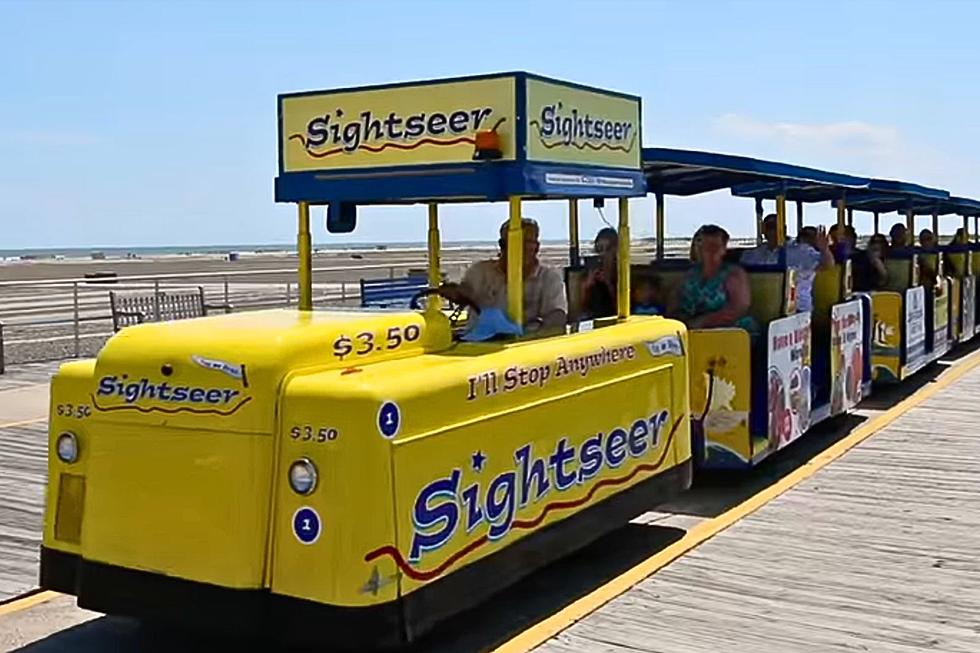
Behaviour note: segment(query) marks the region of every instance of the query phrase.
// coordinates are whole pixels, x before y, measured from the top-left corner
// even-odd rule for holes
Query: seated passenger
[[[594,239],[594,250],[599,258],[599,266],[589,271],[583,286],[582,308],[587,317],[596,318],[617,315],[618,234],[614,229],[607,227],[600,230]]]
[[[662,294],[662,287],[659,277],[641,276],[635,280],[632,290],[632,304],[631,313],[639,315],[664,315],[665,309]]]
[[[688,324],[689,328],[738,327],[745,329],[754,335],[758,333],[758,326],[753,318],[747,314],[752,299],[747,275],[741,267],[724,261],[730,235],[722,228],[715,225],[706,225],[700,229],[700,261],[694,264],[684,277],[673,299],[670,314],[675,315]]]
[[[834,257],[830,250],[826,232],[821,228],[817,229],[814,237],[815,247],[800,243],[795,243],[785,246],[786,266],[797,270],[797,311],[803,312],[812,310],[812,286],[817,270],[829,268],[835,265]],[[777,243],[777,216],[771,213],[763,220],[763,231],[766,242],[745,252],[740,260],[743,265],[775,264],[779,262],[780,249]]]
[[[810,226],[805,226],[800,232],[797,238],[797,243],[803,245],[807,245],[815,249],[816,249],[816,245],[817,231],[816,227]]]
[[[700,237],[702,231],[700,227],[695,233],[692,238],[689,257],[691,262],[699,262],[700,258]]]
[[[892,250],[905,248],[909,245],[908,240],[908,231],[906,225],[902,223],[894,223],[889,232],[889,236],[891,240],[890,247]]]
[[[960,245],[969,243],[969,235],[966,229],[960,226],[957,230],[950,244],[958,244]]]
[[[888,240],[883,234],[875,234],[869,239],[867,251],[856,250],[852,256],[852,276],[854,289],[858,291],[870,291],[884,288],[888,280],[888,272],[884,261],[887,257],[888,247]]]
[[[523,263],[524,286],[523,293],[525,332],[564,332],[568,307],[563,280],[560,272],[539,262],[539,228],[535,220],[524,218],[522,224],[524,242]],[[480,309],[496,308],[502,311],[507,311],[507,238],[508,222],[501,225],[499,242],[500,258],[477,262],[468,268],[460,284],[446,283],[440,289],[440,294],[457,303],[473,305]]]
[[[919,244],[922,249],[928,251],[935,251],[937,243],[935,234],[929,229],[922,229],[919,235]]]

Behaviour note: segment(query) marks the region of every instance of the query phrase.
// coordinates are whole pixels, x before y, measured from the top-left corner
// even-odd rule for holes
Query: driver
[[[544,265],[538,260],[539,244],[539,226],[534,219],[522,218],[522,227],[524,248],[523,257],[523,269],[524,283],[523,298],[525,331],[563,331],[566,323],[567,301],[562,274],[555,269]],[[468,268],[460,284],[448,283],[441,287],[440,294],[458,304],[471,304],[480,309],[495,308],[507,312],[507,236],[508,222],[501,225],[499,242],[500,258],[477,262]]]

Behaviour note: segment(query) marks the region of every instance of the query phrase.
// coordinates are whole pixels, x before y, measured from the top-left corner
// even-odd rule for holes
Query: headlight
[[[301,495],[307,495],[313,492],[316,487],[318,478],[316,466],[308,459],[304,458],[294,462],[290,467],[289,472],[289,483],[293,491]]]
[[[79,448],[76,436],[70,432],[64,432],[58,436],[56,443],[56,450],[58,458],[63,462],[69,464],[77,461],[79,453]]]

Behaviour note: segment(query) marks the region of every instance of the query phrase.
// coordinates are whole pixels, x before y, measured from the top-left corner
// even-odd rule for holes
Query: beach
[[[120,249],[115,255],[30,257],[24,260],[9,256],[0,263],[0,321],[3,325],[4,359],[7,365],[66,358],[94,356],[113,332],[109,295],[110,290],[122,294],[152,294],[155,287],[162,292],[193,291],[203,287],[207,304],[232,306],[235,311],[294,306],[297,300],[297,255],[284,247],[265,251],[211,251],[183,253],[133,254]],[[313,257],[314,307],[359,306],[359,280],[404,276],[411,270],[425,270],[427,257],[424,247],[389,245],[316,250]],[[445,245],[441,252],[441,269],[449,280],[459,280],[466,268],[475,261],[495,257],[498,251],[491,243]],[[564,243],[543,243],[540,255],[542,262],[562,269],[568,263],[568,245]],[[642,241],[632,248],[635,263],[648,262],[654,257],[654,242]],[[685,256],[690,243],[685,238],[666,241],[667,256]],[[591,254],[589,243],[583,243],[582,254]]]

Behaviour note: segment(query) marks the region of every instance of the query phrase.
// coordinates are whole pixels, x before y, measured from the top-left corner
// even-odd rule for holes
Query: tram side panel
[[[329,416],[339,432],[333,451],[328,444],[317,457],[324,478],[335,476],[305,503],[318,512],[323,532],[311,545],[298,541],[294,516],[305,502],[283,489],[289,459],[305,453],[296,449],[279,462],[272,591],[332,606],[360,606],[364,614],[393,615],[392,600],[400,596],[408,640],[447,616],[471,606],[551,560],[580,547],[690,485],[691,469],[687,390],[686,335],[681,324],[659,318],[633,318],[626,323],[559,338],[512,344],[460,344],[449,352],[371,366],[351,375],[325,371],[289,384],[283,414]]]

